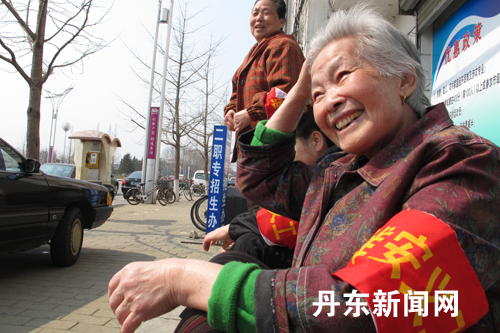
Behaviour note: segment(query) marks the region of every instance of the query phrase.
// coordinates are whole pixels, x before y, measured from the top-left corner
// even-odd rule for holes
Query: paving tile
[[[48,304],[45,302],[46,300],[42,302],[21,301],[11,306],[17,308],[22,308],[32,310],[41,310],[46,311],[54,309],[58,305],[54,304]]]
[[[68,330],[65,330],[53,328],[42,328],[36,333],[68,333]],[[31,331],[28,333],[32,333]]]
[[[110,318],[114,319],[115,317],[115,316],[111,308],[108,307],[108,309],[100,309],[98,310],[94,313],[91,315],[98,317]]]
[[[32,318],[27,316],[13,315],[3,315],[1,316],[0,317],[0,325],[4,325],[21,326],[30,321]]]
[[[64,321],[60,320],[56,320],[47,322],[46,320],[38,319],[40,318],[36,318],[23,325],[29,327],[33,327],[41,329],[54,329],[63,330],[67,331],[79,323],[76,322]]]
[[[28,309],[21,314],[22,316],[30,318],[43,318],[49,320],[55,320],[60,318],[68,314],[67,312],[63,312],[52,310],[47,311],[39,310]]]
[[[91,316],[80,314],[72,313],[61,318],[61,321],[67,321],[81,323],[86,323],[96,325],[104,325],[109,319],[110,318],[106,318]]]
[[[31,328],[22,326],[12,325],[6,325],[0,324],[0,332],[11,333],[36,333],[40,332],[40,329],[36,328]]]
[[[0,306],[0,316],[9,315],[18,315],[27,310],[25,308]]]
[[[97,333],[120,333],[120,328],[118,327],[114,327],[98,325],[94,325],[87,323],[79,323],[69,331],[72,332],[79,332],[90,333],[88,332]]]

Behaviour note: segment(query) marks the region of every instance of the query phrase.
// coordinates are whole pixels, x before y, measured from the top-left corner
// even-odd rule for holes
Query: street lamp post
[[[65,160],[65,156],[66,142],[67,132],[71,129],[71,125],[67,122],[65,122],[62,126],[63,131],[64,129],[65,135],[64,145],[63,154],[63,159],[62,161],[64,164]],[[69,162],[69,153],[68,155],[68,164]]]
[[[170,41],[172,22],[172,16],[173,10],[174,0],[171,0],[171,5],[169,10],[164,9],[163,17],[163,21],[169,22],[169,27],[167,35],[165,51],[164,60],[164,66],[162,83],[161,102],[160,107],[159,124],[159,129],[157,135],[156,160],[154,176],[154,179],[158,179],[159,174],[159,165],[161,150],[161,139],[163,119],[165,102],[166,84],[167,78],[166,80],[169,51]]]
[[[171,6],[170,11],[163,9],[163,16],[160,20],[161,0],[159,2],[157,26],[155,40],[153,62],[150,85],[150,94],[149,98],[146,128],[146,143],[145,141],[142,175],[143,182],[145,182],[145,190],[148,191],[154,186],[152,180],[156,180],[158,176],[158,166],[160,155],[159,150],[161,146],[161,137],[165,90],[165,85],[169,47],[171,26],[171,21],[173,5],[174,0],[171,0]],[[167,35],[167,43],[165,53],[163,80],[160,108],[155,108],[151,107],[152,103],[152,98],[154,79],[154,71],[158,31],[160,23],[169,23],[169,27]],[[153,195],[144,202],[150,204],[155,203],[155,199]]]
[[[52,108],[52,113],[51,126],[49,140],[49,150],[47,162],[52,162],[53,150],[55,143],[57,120],[58,111],[61,103],[64,98],[74,87],[70,87],[63,92],[59,94],[54,94],[46,90],[46,92],[49,96],[45,97],[51,100]]]

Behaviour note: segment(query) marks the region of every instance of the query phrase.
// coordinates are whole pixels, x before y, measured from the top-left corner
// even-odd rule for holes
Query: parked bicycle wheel
[[[175,202],[176,200],[176,196],[172,189],[165,189],[162,191],[164,191],[167,203],[171,204]]]
[[[206,231],[206,223],[208,208],[208,196],[204,196],[196,201],[193,205],[190,213],[192,222],[196,228],[200,229],[198,230]]]
[[[205,186],[203,185],[193,185],[191,193],[192,191],[193,196],[198,197],[199,197],[205,194]]]
[[[167,196],[164,190],[160,189],[158,189],[156,195],[157,200],[161,203],[160,204],[164,206],[167,205]]]
[[[187,187],[183,189],[182,192],[181,192],[188,201],[192,201],[193,199],[192,194],[189,188],[190,187]]]
[[[142,195],[142,191],[136,188],[132,188],[128,190],[125,196],[126,196],[128,203],[132,205],[137,205],[142,202],[143,199],[141,195]]]

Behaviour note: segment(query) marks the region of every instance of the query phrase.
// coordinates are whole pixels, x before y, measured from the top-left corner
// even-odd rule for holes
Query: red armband
[[[259,229],[266,243],[271,246],[280,245],[285,245],[292,249],[295,247],[297,235],[298,222],[285,217],[262,208],[257,212],[256,217]]]
[[[277,109],[280,107],[284,100],[287,95],[288,94],[278,88],[273,88],[266,96],[265,106],[267,117],[267,119],[270,119]]]
[[[485,293],[471,265],[460,246],[455,233],[447,224],[430,214],[413,210],[406,210],[396,215],[371,237],[354,255],[346,267],[333,274],[353,286],[359,291],[369,295],[367,301],[369,305],[379,333],[388,332],[460,332],[474,324],[488,312],[488,304]]]

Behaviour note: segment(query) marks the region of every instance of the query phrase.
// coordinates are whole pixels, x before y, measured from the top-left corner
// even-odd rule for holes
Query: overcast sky
[[[61,93],[70,86],[75,87],[65,98],[60,105],[57,122],[55,150],[62,152],[66,133],[60,128],[66,122],[71,124],[72,130],[68,132],[95,129],[105,132],[111,127],[113,132],[117,123],[117,134],[123,146],[116,151],[118,155],[122,156],[128,153],[139,158],[143,156],[144,131],[127,132],[131,120],[125,120],[122,112],[127,110],[120,97],[141,111],[147,109],[149,92],[132,72],[132,67],[138,70],[144,70],[127,48],[131,48],[149,62],[152,58],[153,46],[150,36],[154,36],[158,5],[158,1],[148,0],[139,1],[125,0],[116,0],[105,24],[97,28],[95,34],[110,40],[119,36],[109,47],[84,60],[84,72],[57,74],[50,77],[43,88],[53,93]],[[224,34],[228,36],[222,53],[216,60],[219,66],[217,72],[229,86],[232,76],[255,41],[249,30],[249,19],[254,0],[189,0],[189,11],[194,12],[206,7],[191,24],[206,24],[196,42],[202,44],[212,35],[216,38]],[[2,116],[0,123],[0,136],[21,151],[26,135],[26,115],[29,93],[28,85],[19,74],[0,71],[0,108]],[[48,149],[52,106],[45,92],[42,99],[40,139],[41,149]],[[167,25],[160,25],[159,45],[165,46]],[[185,0],[176,0],[174,4],[174,19],[180,6]],[[160,58],[157,64],[157,71],[163,72],[163,60]],[[0,61],[0,69],[12,71],[5,62]],[[170,0],[163,0],[163,7],[170,8]],[[66,140],[66,152],[70,141]],[[150,74],[146,72],[148,79]]]

